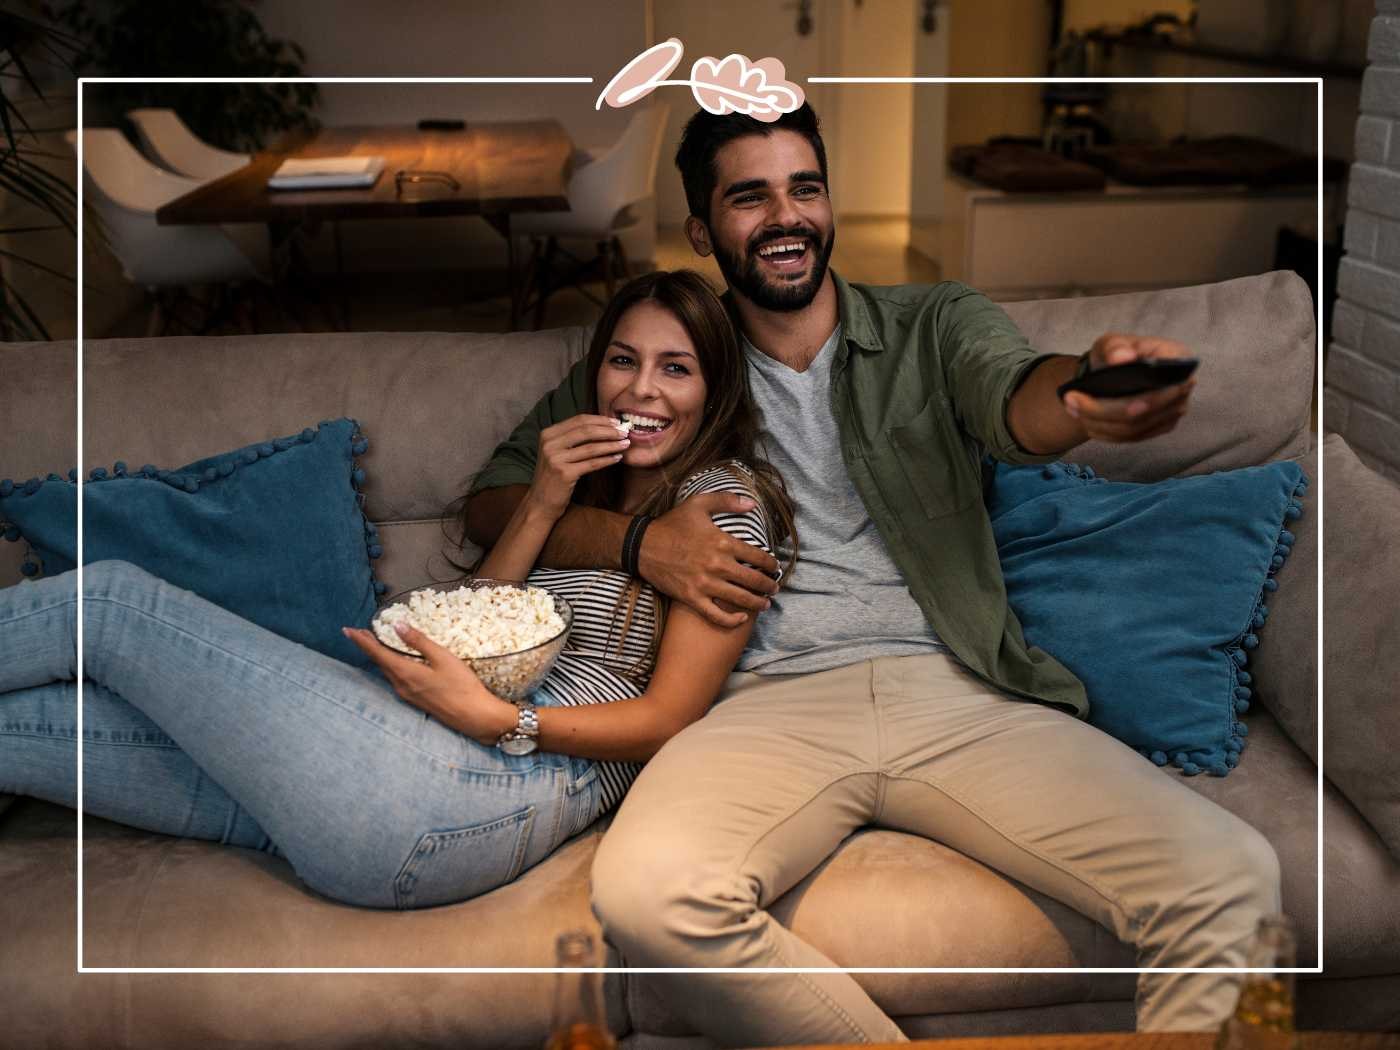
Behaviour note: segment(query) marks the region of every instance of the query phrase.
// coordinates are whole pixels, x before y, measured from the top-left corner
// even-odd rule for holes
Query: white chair
[[[178,174],[206,181],[216,179],[247,165],[251,160],[250,155],[226,151],[209,145],[194,135],[173,109],[161,108],[141,108],[128,111],[126,115],[135,127],[148,156],[159,164]]]
[[[227,151],[210,145],[195,135],[172,108],[138,108],[127,111],[126,116],[136,130],[146,153],[153,160],[174,173],[205,181],[212,181],[248,165],[252,160],[252,155]],[[305,261],[305,229],[298,227],[283,231],[281,241],[273,251],[279,281],[287,282],[289,270],[302,280],[309,271]],[[245,226],[229,224],[223,228],[237,240],[255,239],[263,235],[255,232],[242,232]],[[339,267],[339,225],[333,222],[337,246],[337,258]],[[291,317],[286,304],[279,299],[277,309]],[[341,306],[344,315],[348,308]]]
[[[612,296],[615,276],[629,277],[628,265],[618,234],[638,222],[633,208],[652,196],[669,105],[655,103],[635,113],[618,141],[599,156],[575,168],[567,188],[570,211],[512,215],[510,233],[531,237],[533,251],[520,292],[522,305],[534,291],[534,328],[540,328],[548,295],[562,286],[576,283],[599,262],[608,295]],[[558,246],[561,239],[584,239],[596,246],[597,257],[584,262]],[[556,280],[551,270],[558,252],[570,257],[576,265],[565,279]],[[580,285],[579,290],[596,302],[597,298]]]
[[[270,269],[270,251],[266,228],[254,225],[157,225],[156,209],[202,185],[204,180],[192,179],[163,170],[144,158],[117,128],[91,128],[82,130],[84,174],[88,197],[102,221],[110,245],[128,279],[146,289],[154,301],[147,334],[164,329],[166,309],[173,310],[180,293],[192,286],[214,284],[221,294],[230,286],[246,282],[267,282]],[[78,132],[70,129],[63,137],[77,152]],[[208,328],[215,318],[211,315],[202,327]]]

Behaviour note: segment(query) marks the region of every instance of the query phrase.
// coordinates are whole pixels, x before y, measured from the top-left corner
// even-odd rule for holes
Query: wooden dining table
[[[284,141],[275,148],[255,154],[249,164],[163,205],[155,212],[158,225],[264,223],[283,228],[329,221],[335,232],[338,269],[342,267],[338,223],[345,220],[479,215],[506,238],[511,282],[511,327],[516,327],[519,309],[514,241],[509,228],[512,214],[568,210],[567,187],[575,147],[558,120],[544,120],[466,123],[462,130],[426,130],[413,126],[353,126],[331,127]],[[345,156],[383,156],[386,165],[373,186],[361,188],[270,190],[267,181],[285,159]]]

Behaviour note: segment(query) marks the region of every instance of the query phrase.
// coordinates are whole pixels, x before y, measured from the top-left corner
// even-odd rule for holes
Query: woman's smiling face
[[[653,301],[641,301],[626,310],[617,322],[597,376],[598,413],[633,423],[629,435],[631,445],[623,455],[622,466],[650,474],[679,456],[700,431],[707,392],[696,348],[685,327],[670,310]]]

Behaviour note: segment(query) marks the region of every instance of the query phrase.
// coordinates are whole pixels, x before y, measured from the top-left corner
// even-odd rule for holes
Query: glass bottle
[[[615,1050],[616,1040],[608,1029],[603,1000],[601,974],[583,969],[597,966],[597,946],[594,938],[589,932],[574,930],[560,934],[556,942],[556,967],[570,971],[557,973],[551,1033],[544,1050]]]
[[[1297,1044],[1294,1023],[1295,974],[1286,971],[1296,966],[1296,938],[1292,920],[1281,914],[1265,915],[1259,920],[1254,944],[1248,956],[1246,966],[1259,972],[1246,974],[1234,1012],[1221,1027],[1215,1043],[1215,1050],[1296,1050]]]

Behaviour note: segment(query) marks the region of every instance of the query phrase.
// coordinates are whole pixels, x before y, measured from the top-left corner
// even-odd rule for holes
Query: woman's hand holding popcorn
[[[487,746],[494,746],[501,734],[517,726],[517,710],[515,705],[492,694],[467,664],[424,633],[400,622],[394,627],[404,642],[422,654],[423,661],[393,651],[378,641],[369,630],[344,627],[342,632],[380,668],[401,699],[449,727]]]

